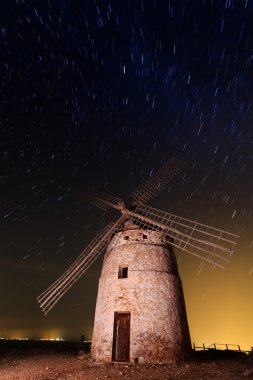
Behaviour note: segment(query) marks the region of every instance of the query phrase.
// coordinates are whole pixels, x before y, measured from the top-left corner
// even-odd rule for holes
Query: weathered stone
[[[96,308],[92,346],[92,356],[95,360],[104,361],[112,361],[114,318],[114,312],[130,312],[130,361],[138,359],[138,363],[164,363],[184,359],[189,356],[191,349],[190,337],[181,280],[179,277],[177,265],[172,246],[169,241],[163,233],[149,230],[133,229],[125,230],[116,234],[111,241],[107,249],[100,278]],[[120,268],[128,268],[127,278],[118,278]]]

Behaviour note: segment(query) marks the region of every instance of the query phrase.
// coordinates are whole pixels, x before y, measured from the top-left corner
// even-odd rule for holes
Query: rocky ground
[[[0,380],[26,380],[77,379],[93,380],[108,379],[119,380],[117,379],[152,380],[175,380],[179,379],[186,380],[200,380],[215,379],[228,380],[253,379],[253,360],[250,358],[241,358],[210,361],[197,360],[176,365],[164,365],[160,364],[150,365],[134,365],[118,363],[104,364],[93,362],[86,354],[73,355],[73,353],[60,353],[56,354],[50,354],[22,356],[10,356],[0,357]]]

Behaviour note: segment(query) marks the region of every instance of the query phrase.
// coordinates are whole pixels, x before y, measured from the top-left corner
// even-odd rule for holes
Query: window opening
[[[120,279],[124,278],[128,278],[128,267],[123,267],[119,266],[118,277]]]

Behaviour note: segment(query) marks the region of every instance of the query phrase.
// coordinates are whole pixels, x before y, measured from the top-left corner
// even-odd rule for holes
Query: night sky
[[[253,196],[252,192],[253,152],[253,3],[247,0],[205,1],[135,1],[5,0],[1,3],[0,20],[1,93],[0,142],[1,237],[0,242],[0,337],[58,337],[73,338],[85,334],[86,338],[91,338],[98,280],[102,258],[90,269],[45,318],[36,301],[36,297],[64,272],[106,222],[117,219],[117,212],[104,212],[88,204],[79,194],[86,190],[95,189],[125,198],[153,171],[173,155],[187,163],[185,169],[162,194],[149,203],[163,210],[241,235],[235,254],[227,271],[216,269],[185,253],[176,251],[184,288],[192,341],[196,343],[235,343],[247,347],[253,344],[252,316],[253,312]]]

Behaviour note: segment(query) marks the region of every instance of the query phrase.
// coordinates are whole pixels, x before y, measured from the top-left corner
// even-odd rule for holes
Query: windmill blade
[[[81,194],[92,204],[101,209],[106,211],[107,210],[112,207],[113,208],[115,208],[119,210],[123,209],[125,207],[122,199],[96,191],[89,191]]]
[[[99,256],[101,254],[111,238],[121,227],[124,223],[125,217],[122,215],[116,223],[110,223],[101,231],[94,238],[84,250],[81,254],[65,273],[57,280],[47,289],[37,297],[37,301],[38,301],[43,311],[45,316],[59,300],[72,286],[87,270],[91,265]]]
[[[166,189],[168,185],[179,173],[182,169],[185,163],[176,158],[173,157],[160,167],[160,169],[154,173],[141,184],[130,196],[133,200],[135,204],[139,203],[145,203],[157,195],[162,191]]]
[[[239,236],[225,231],[221,230],[187,219],[159,210],[143,204],[138,204],[134,211],[126,211],[133,221],[142,228],[146,228],[161,231],[168,235],[173,245],[191,254],[220,267],[226,269],[233,253],[236,241]]]

